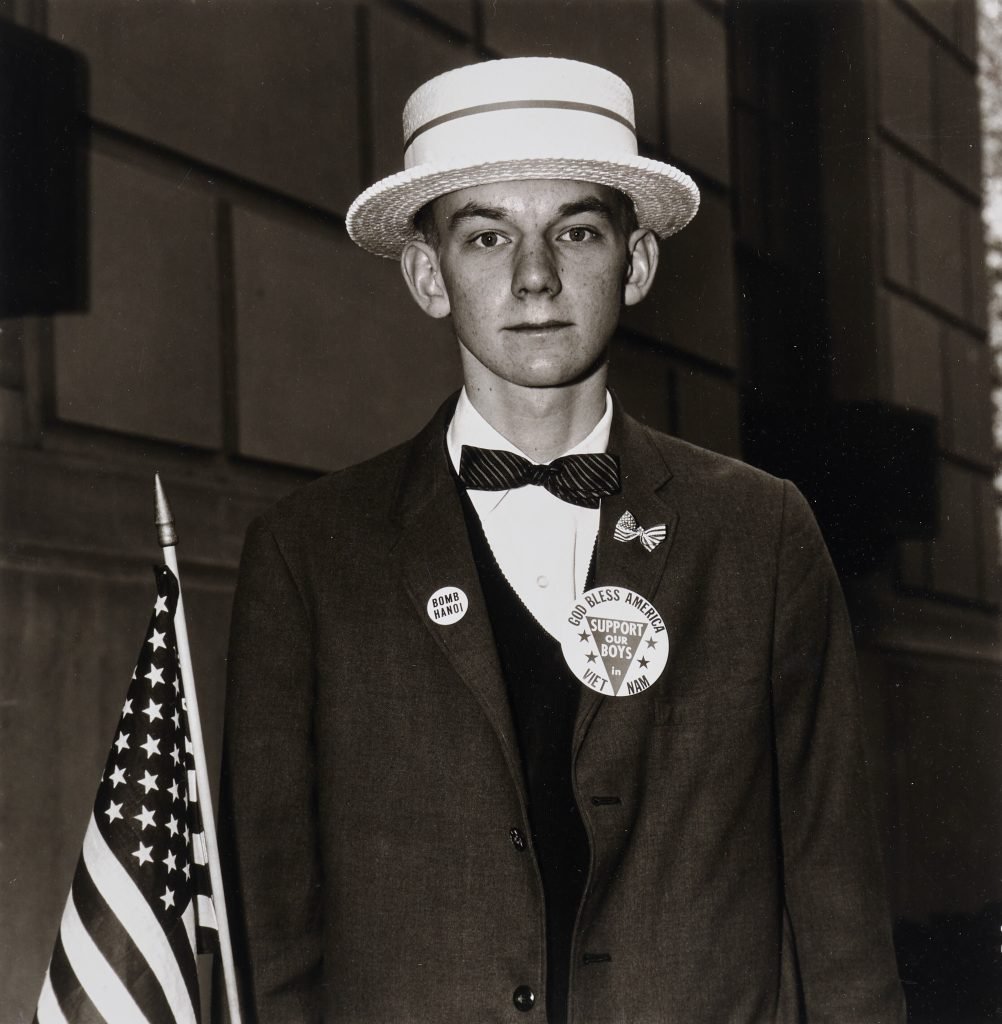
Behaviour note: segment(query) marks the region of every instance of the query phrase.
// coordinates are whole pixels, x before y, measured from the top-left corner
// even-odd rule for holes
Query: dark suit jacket
[[[247,1018],[272,1023],[322,1020],[388,1024],[544,1019],[544,907],[534,857],[511,842],[512,827],[529,834],[525,794],[508,701],[444,443],[449,403],[413,442],[326,478],[289,497],[251,526],[240,571],[232,630],[221,824]],[[670,660],[658,683],[637,697],[607,698],[583,688],[574,739],[576,791],[592,850],[591,872],[576,930],[570,993],[571,1019],[579,1024],[635,1024],[797,1020],[801,1004],[809,1022],[896,1022],[903,1019],[880,866],[869,810],[853,649],[839,586],[808,506],[792,485],[645,428],[617,410],[610,447],[622,459],[623,493],[602,503],[595,583],[624,585],[651,599],[669,627]],[[665,522],[668,538],[652,552],[613,540],[613,526],[627,508],[643,526]],[[437,626],[425,612],[431,593],[453,584],[469,595],[470,609],[459,623]],[[524,984],[537,996],[529,1015],[515,1009],[511,995]]]

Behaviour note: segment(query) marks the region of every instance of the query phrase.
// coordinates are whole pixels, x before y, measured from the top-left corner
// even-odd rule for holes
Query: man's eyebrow
[[[581,199],[566,203],[561,206],[558,213],[560,219],[586,213],[594,213],[602,215],[611,221],[615,218],[611,206],[597,196],[588,196]]]
[[[448,219],[450,226],[454,226],[459,222],[466,219],[506,220],[509,216],[508,211],[498,207],[488,207],[480,205],[471,200],[451,214]]]

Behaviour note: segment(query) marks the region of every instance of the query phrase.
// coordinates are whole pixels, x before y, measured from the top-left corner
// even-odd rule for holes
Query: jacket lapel
[[[622,487],[619,495],[603,499],[595,563],[594,586],[618,586],[627,588],[653,601],[667,566],[678,522],[678,512],[670,498],[671,472],[660,451],[641,424],[624,413],[616,402],[608,450],[619,455]],[[615,526],[625,511],[630,511],[640,526],[648,528],[664,523],[666,538],[649,553],[638,539],[623,543],[614,539]],[[575,752],[579,747],[593,717],[605,698],[590,689],[583,688],[575,734]]]
[[[451,662],[458,675],[477,698],[500,740],[513,777],[521,790],[523,786],[521,765],[505,683],[497,656],[495,642],[468,537],[461,502],[449,467],[444,434],[455,403],[451,399],[412,443],[409,458],[402,475],[396,502],[396,516],[402,530],[394,547],[408,592],[420,619]],[[430,596],[443,587],[461,589],[468,598],[469,608],[461,619],[446,626],[435,622],[426,614]]]

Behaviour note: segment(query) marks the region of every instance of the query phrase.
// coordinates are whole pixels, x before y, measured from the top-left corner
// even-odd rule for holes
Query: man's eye
[[[503,236],[496,232],[492,231],[487,231],[479,234],[473,240],[473,244],[478,247],[485,248],[494,248],[505,244],[506,240]]]
[[[598,237],[598,232],[590,228],[581,226],[577,226],[568,229],[559,236],[560,239],[572,242],[585,242]]]

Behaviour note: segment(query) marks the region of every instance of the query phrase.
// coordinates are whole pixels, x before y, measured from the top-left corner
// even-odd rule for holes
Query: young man
[[[248,534],[234,609],[222,813],[247,1017],[258,1021],[455,1022],[538,1020],[637,1024],[748,1021],[892,1022],[904,1019],[866,790],[852,644],[837,580],[809,510],[793,486],[640,426],[605,390],[608,349],[622,306],[643,300],[658,268],[658,239],[684,227],[699,201],[692,181],[673,167],[637,157],[630,90],[608,71],[568,61],[518,59],[460,69],[426,83],[409,101],[404,117],[407,170],[366,190],[348,213],[348,232],[368,251],[399,258],[410,293],[428,315],[453,319],[466,383],[413,442],[305,488],[253,524]]]

